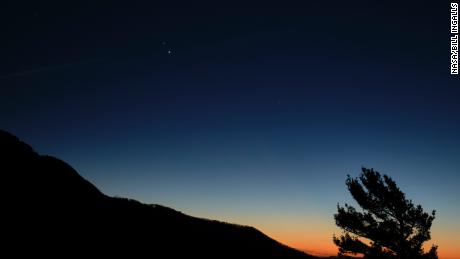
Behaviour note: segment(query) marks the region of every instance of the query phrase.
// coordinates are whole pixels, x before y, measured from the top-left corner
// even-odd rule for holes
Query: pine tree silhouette
[[[348,175],[346,182],[348,189],[361,208],[362,212],[347,204],[343,207],[337,205],[338,213],[334,215],[336,225],[343,229],[344,233],[338,237],[334,236],[333,241],[339,248],[339,256],[362,254],[366,258],[384,258],[413,259],[422,258],[437,259],[437,246],[433,245],[429,251],[425,253],[422,248],[424,242],[430,240],[430,229],[435,216],[434,210],[429,214],[423,211],[421,205],[415,206],[411,200],[406,199],[405,195],[388,175],[381,176],[379,172],[370,169],[362,168],[362,172],[359,178],[352,178]]]

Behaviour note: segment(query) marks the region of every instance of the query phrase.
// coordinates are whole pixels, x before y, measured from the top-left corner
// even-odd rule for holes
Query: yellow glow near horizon
[[[342,232],[327,219],[318,218],[314,219],[303,220],[305,221],[292,219],[287,223],[283,224],[275,223],[270,225],[261,223],[259,224],[254,224],[257,228],[269,236],[282,243],[289,246],[316,256],[333,256],[337,255],[338,250],[332,241],[333,234],[339,234]],[[460,240],[456,233],[455,229],[448,229],[444,226],[435,225],[432,231],[432,240],[428,241],[424,246],[425,251],[429,250],[433,244],[438,245],[438,255],[440,259],[460,259],[460,252],[458,246]],[[308,224],[306,221],[310,221]]]
[[[333,234],[340,234],[341,230],[335,226],[334,221],[332,217],[325,217],[318,213],[313,212],[307,213],[299,213],[295,215],[289,215],[285,214],[281,211],[278,213],[274,211],[265,211],[265,213],[240,215],[236,213],[232,215],[226,212],[226,215],[216,214],[207,214],[202,216],[208,218],[218,218],[221,220],[238,224],[253,226],[265,234],[283,244],[316,256],[333,256],[337,255],[338,250],[332,241]],[[432,239],[424,245],[425,252],[434,244],[438,245],[438,254],[440,259],[460,259],[460,252],[458,248],[460,241],[458,234],[460,231],[458,223],[454,222],[450,219],[440,217],[436,218],[432,230]],[[192,215],[201,214],[192,212]]]

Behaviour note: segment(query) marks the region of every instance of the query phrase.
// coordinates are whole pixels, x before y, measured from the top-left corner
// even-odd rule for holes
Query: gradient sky
[[[35,1],[27,3],[2,3],[0,21],[2,33],[0,71],[0,128],[14,133],[42,153],[54,155],[66,161],[107,194],[134,198],[143,202],[163,204],[192,215],[254,226],[283,243],[316,254],[334,254],[336,249],[332,242],[332,233],[339,233],[333,219],[337,203],[353,203],[344,183],[347,175],[358,176],[361,166],[371,167],[391,176],[408,196],[427,210],[436,209],[437,215],[432,229],[433,243],[439,244],[440,259],[459,258],[460,209],[458,201],[460,194],[460,77],[450,75],[449,2],[421,1],[400,3],[328,1],[324,3],[296,5],[230,5],[194,4],[170,6],[130,2],[129,6],[103,1],[51,4]]]

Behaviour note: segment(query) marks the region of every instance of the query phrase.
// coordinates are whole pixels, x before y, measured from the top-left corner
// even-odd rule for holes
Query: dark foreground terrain
[[[0,167],[2,179],[1,183],[4,202],[2,208],[2,231],[4,252],[13,252],[16,258],[22,255],[49,256],[67,258],[74,256],[80,256],[85,258],[117,256],[123,258],[286,258],[316,258],[283,245],[263,234],[255,228],[192,217],[164,206],[143,204],[134,200],[109,197],[102,193],[93,185],[82,177],[70,166],[57,158],[37,154],[32,148],[7,132],[0,131]]]

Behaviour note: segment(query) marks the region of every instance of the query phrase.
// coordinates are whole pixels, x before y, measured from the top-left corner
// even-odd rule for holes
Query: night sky
[[[362,166],[371,167],[391,176],[408,196],[428,210],[436,209],[438,213],[432,229],[433,243],[439,244],[440,259],[459,258],[460,204],[460,77],[450,75],[450,4],[446,1],[421,1],[400,3],[384,1],[304,3],[300,5],[280,1],[279,5],[261,4],[174,4],[170,6],[130,1],[83,1],[52,3],[41,1],[8,1],[0,6],[0,128],[11,132],[33,146],[39,152],[56,156],[67,162],[105,193],[137,199],[143,202],[163,204],[192,215],[254,226],[283,243],[316,254],[335,254],[336,249],[332,242],[332,233],[340,233],[333,220],[337,203],[353,203],[344,183],[347,175],[357,176]]]

